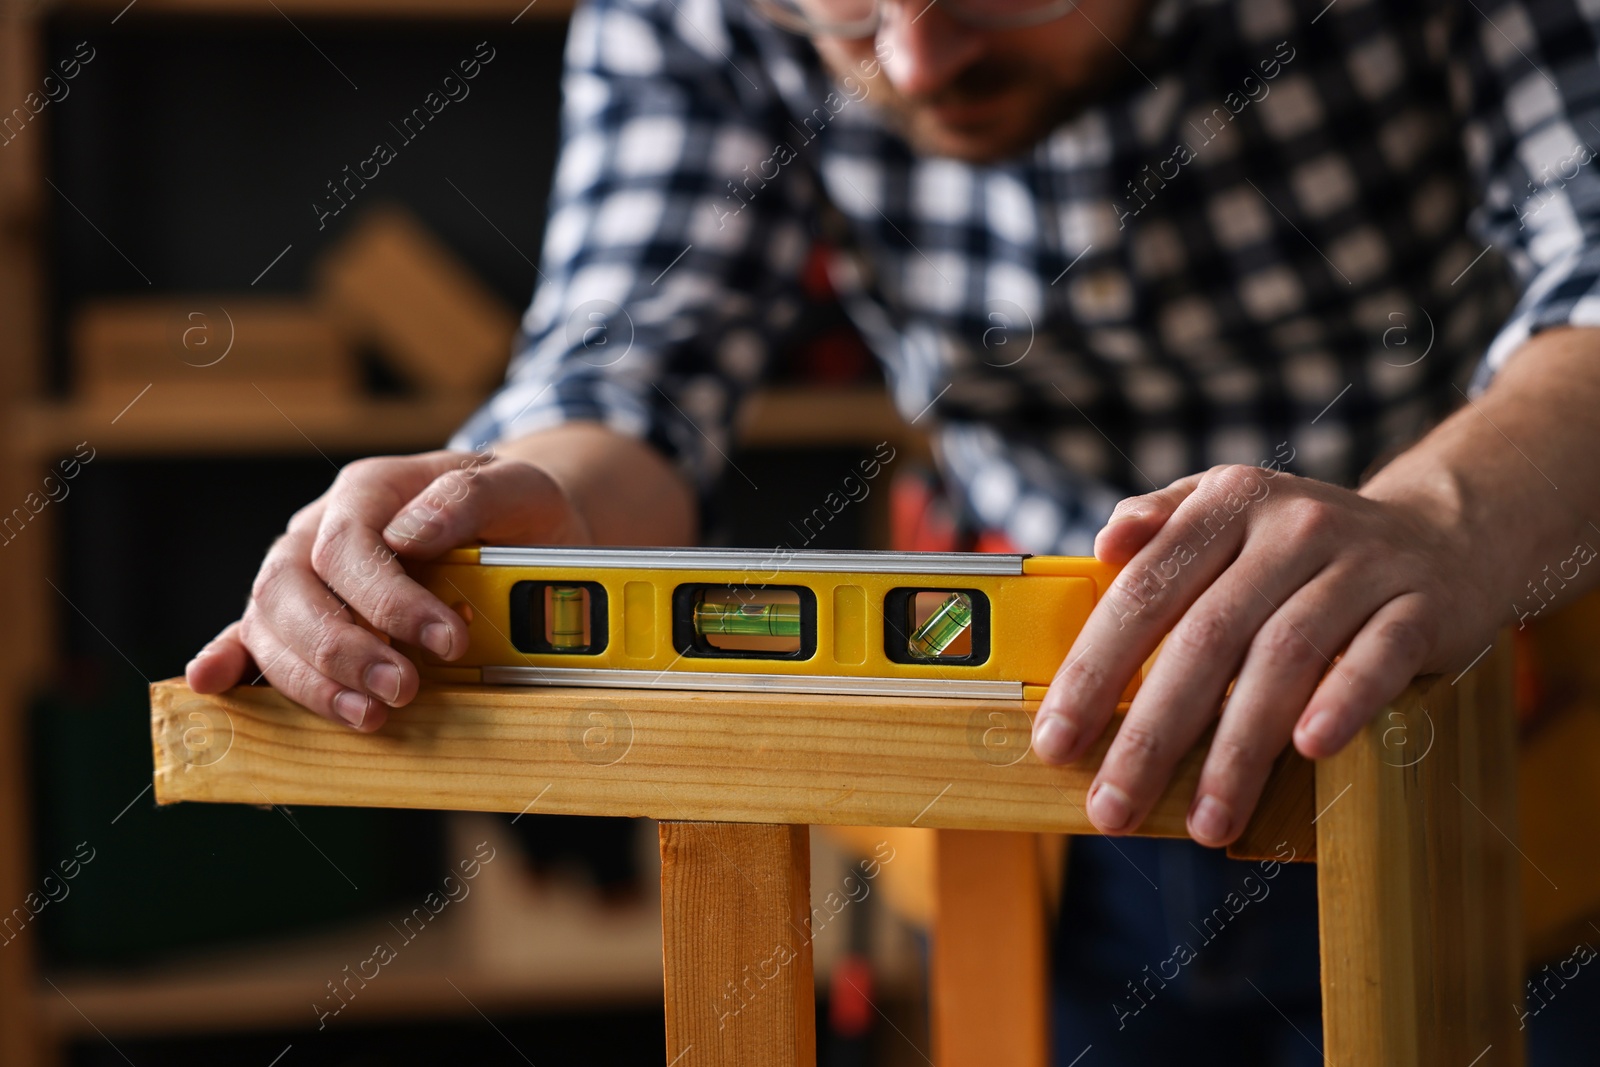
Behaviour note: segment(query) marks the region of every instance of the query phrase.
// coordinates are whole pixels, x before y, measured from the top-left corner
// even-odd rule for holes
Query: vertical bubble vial
[[[586,591],[579,587],[550,586],[549,632],[548,640],[551,647],[558,649],[573,649],[585,647],[587,643],[585,635]]]

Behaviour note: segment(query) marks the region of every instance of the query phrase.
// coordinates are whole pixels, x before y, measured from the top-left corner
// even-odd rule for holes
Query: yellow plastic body
[[[521,666],[662,672],[695,672],[1013,681],[1023,683],[1025,699],[1041,698],[1117,569],[1086,557],[1027,557],[1020,576],[768,571],[757,577],[747,571],[479,565],[477,548],[457,549],[432,562],[405,565],[412,577],[468,620],[469,646],[465,655],[449,664],[424,650],[407,647],[426,679],[479,682],[478,667]],[[673,591],[683,584],[744,587],[797,586],[812,590],[816,599],[816,648],[808,659],[707,658],[682,654],[673,642]],[[989,656],[982,664],[904,663],[890,659],[885,648],[885,599],[892,589],[978,589],[987,596],[990,607]],[[521,651],[512,643],[511,589],[526,580],[599,584],[606,593],[607,642],[597,654]],[[1134,678],[1123,698],[1129,699],[1139,680]]]

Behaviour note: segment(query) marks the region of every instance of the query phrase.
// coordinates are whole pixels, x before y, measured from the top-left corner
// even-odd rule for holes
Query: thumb
[[[497,459],[487,463],[464,466],[437,476],[426,488],[401,507],[382,532],[385,541],[398,555],[415,559],[433,559],[450,549],[475,542],[515,544],[585,544],[592,540],[586,523],[574,508],[567,493],[544,469],[520,460]]]
[[[235,621],[204,646],[188,664],[185,670],[186,679],[191,689],[202,694],[218,693],[243,681],[250,668],[252,659],[241,638],[241,624]]]
[[[1182,502],[1200,482],[1202,474],[1194,474],[1182,478],[1165,488],[1146,494],[1124,498],[1116,505],[1107,523],[1096,536],[1093,553],[1099,561],[1117,566],[1126,564],[1160,530]]]

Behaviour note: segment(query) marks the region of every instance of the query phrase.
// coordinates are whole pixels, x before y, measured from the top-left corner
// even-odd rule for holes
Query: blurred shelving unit
[[[239,395],[236,403],[199,405],[183,400],[172,404],[156,392],[119,412],[119,405],[78,402],[39,402],[19,405],[9,426],[12,449],[37,461],[64,454],[92,431],[97,451],[120,457],[176,457],[225,454],[289,454],[322,451],[335,454],[378,450],[405,451],[436,447],[457,428],[472,409],[471,401],[449,400],[372,399],[279,403],[262,396]]]
[[[471,856],[475,842],[492,839],[499,862],[484,863],[475,879],[466,883],[461,908],[449,908],[407,943],[381,918],[262,946],[207,952],[130,974],[81,972],[50,976],[55,985],[35,995],[40,1026],[57,1039],[96,1039],[99,1034],[172,1037],[276,1029],[304,1029],[318,1020],[317,1008],[331,1012],[324,1025],[344,1027],[419,1019],[471,1018],[478,1012],[651,1003],[661,996],[659,897],[649,893],[625,904],[605,904],[577,883],[536,881],[516,865],[515,842],[501,821],[460,814],[452,820],[453,852]],[[344,980],[383,941],[399,947],[373,980],[348,987],[348,1005],[333,997],[325,983]],[[649,847],[643,847],[640,860],[652,861]]]
[[[257,390],[203,405],[176,402],[157,389],[120,404],[48,397],[47,211],[61,210],[48,193],[46,137],[29,135],[0,147],[0,486],[0,500],[23,500],[47,466],[90,437],[98,453],[125,458],[363,454],[437,448],[473,407],[463,399],[335,399],[279,403]],[[375,933],[359,923],[348,929],[128,972],[41,973],[32,925],[0,947],[0,1067],[49,1067],[62,1061],[67,1041],[94,1035],[181,1034],[306,1026],[315,1019],[304,999],[372,944]],[[448,922],[352,1005],[352,1014],[368,1021],[462,1016],[493,1010],[659,998],[659,917],[653,900],[602,912],[580,899],[548,900],[549,929],[535,932],[542,950],[509,965],[481,925],[509,913],[486,904],[478,927],[463,921]],[[0,581],[8,609],[0,615],[0,919],[38,887],[32,864],[25,716],[30,695],[52,665],[59,603],[48,579],[55,572],[55,512],[48,508],[29,523],[39,528],[0,551]],[[918,453],[926,450],[878,386],[828,389],[782,389],[756,394],[741,413],[737,440],[744,446],[868,446],[887,440]],[[235,16],[357,20],[563,19],[572,0],[136,0],[143,14],[220,19]],[[116,20],[133,6],[128,0],[0,0],[0,103],[20,102],[42,82],[44,19],[53,13]],[[48,108],[29,124],[49,127]]]
[[[7,447],[14,455],[35,462],[66,454],[92,430],[97,450],[119,457],[333,453],[422,450],[439,446],[472,411],[475,401],[450,398],[437,400],[372,398],[282,402],[242,389],[232,402],[200,406],[180,397],[175,403],[155,392],[131,405],[74,401],[26,401],[13,404],[6,428]],[[885,440],[915,449],[921,446],[880,387],[829,388],[790,387],[758,391],[744,404],[736,436],[741,447],[870,445]]]

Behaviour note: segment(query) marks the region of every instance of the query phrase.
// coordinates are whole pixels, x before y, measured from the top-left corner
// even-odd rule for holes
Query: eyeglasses
[[[875,36],[882,24],[884,6],[890,0],[751,0],[756,11],[784,29],[803,35],[860,39]],[[938,2],[953,19],[973,28],[985,30],[1006,30],[1036,26],[1064,16],[1077,6],[1078,0],[912,0],[893,0],[899,3],[920,8],[918,15]]]

